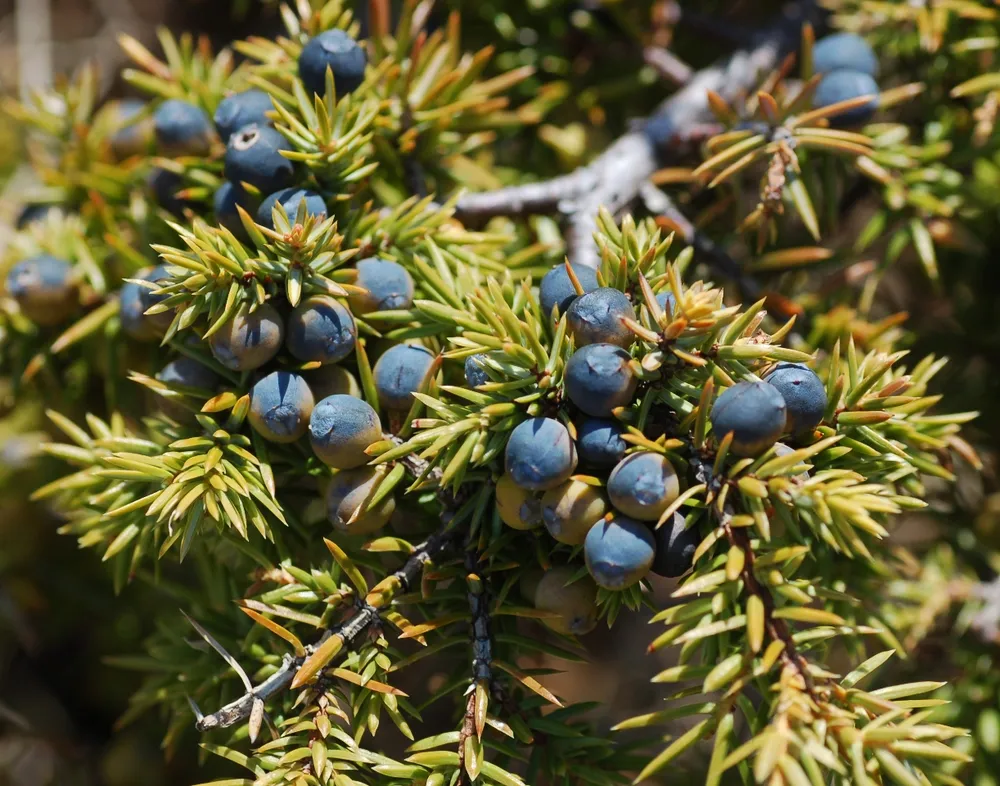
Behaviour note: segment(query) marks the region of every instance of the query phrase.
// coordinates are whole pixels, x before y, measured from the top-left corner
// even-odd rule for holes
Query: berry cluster
[[[830,35],[818,41],[813,49],[813,70],[820,78],[813,95],[813,103],[818,109],[865,96],[873,96],[872,100],[841,112],[831,118],[831,123],[841,126],[856,126],[867,122],[878,108],[879,89],[875,80],[878,70],[878,61],[869,43],[857,34],[844,32]]]

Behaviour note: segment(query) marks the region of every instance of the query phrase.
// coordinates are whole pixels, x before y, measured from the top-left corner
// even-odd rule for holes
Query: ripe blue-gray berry
[[[383,467],[358,467],[360,468],[339,471],[334,474],[326,495],[328,519],[338,531],[356,535],[370,534],[384,527],[395,510],[395,497],[390,493],[373,506],[369,502],[377,484],[384,476]]]
[[[601,343],[585,346],[575,351],[567,364],[565,372],[565,390],[570,400],[587,415],[598,417],[609,417],[616,408],[629,404],[635,392],[637,382],[629,363],[631,359],[629,353],[620,347],[610,344]]]
[[[662,310],[671,317],[676,307],[676,299],[672,291],[668,290],[660,293],[655,296],[656,301]]]
[[[195,389],[206,392],[214,391],[220,381],[218,375],[210,368],[188,356],[181,355],[165,365],[156,376],[157,380],[169,385]]]
[[[785,362],[780,364],[764,379],[781,393],[786,405],[786,431],[795,434],[803,434],[816,428],[822,420],[827,406],[827,398],[825,386],[820,378],[804,364]]]
[[[502,521],[513,529],[520,530],[528,530],[536,528],[542,524],[540,493],[531,490],[522,488],[516,484],[511,476],[506,473],[498,480],[495,490],[496,506]]]
[[[219,136],[223,143],[228,143],[234,133],[247,126],[253,124],[264,126],[269,124],[267,113],[273,111],[274,107],[272,100],[266,92],[258,89],[254,89],[233,94],[223,99],[219,104],[214,115],[214,122]]]
[[[117,129],[109,138],[108,143],[112,154],[118,161],[149,152],[154,139],[153,120],[149,117],[137,118],[147,106],[146,102],[138,99],[124,99],[111,105]]]
[[[475,388],[487,384],[491,381],[481,362],[485,359],[485,355],[481,353],[466,358],[464,366],[464,373],[466,381],[470,388]]]
[[[365,293],[351,295],[349,301],[353,312],[362,315],[377,311],[407,309],[413,304],[414,284],[409,272],[399,264],[391,260],[376,258],[361,260],[356,266],[358,277],[354,284],[365,289]]]
[[[275,129],[265,125],[252,124],[237,131],[230,137],[225,154],[224,173],[227,179],[235,183],[248,183],[267,195],[289,186],[294,177],[294,166],[291,160],[282,155],[282,151],[288,151],[292,149],[285,137]]]
[[[579,480],[570,479],[544,493],[541,501],[543,522],[550,535],[558,542],[573,546],[583,544],[587,534],[592,526],[604,517],[609,507],[599,488]]]
[[[515,484],[521,488],[535,491],[551,489],[567,480],[573,473],[577,465],[576,449],[568,431],[562,423],[551,418],[535,417],[521,423],[510,433],[505,454],[505,467]]]
[[[290,353],[297,359],[308,362],[334,363],[346,357],[354,350],[357,337],[357,326],[349,310],[333,297],[326,295],[314,295],[302,301],[292,312],[287,325],[286,345]]]
[[[628,446],[622,437],[625,429],[616,421],[612,419],[589,417],[579,422],[577,429],[577,447],[581,462],[593,468],[609,468],[615,466],[623,457]]]
[[[162,153],[172,156],[203,156],[209,152],[213,134],[211,121],[205,111],[191,103],[176,99],[170,99],[160,104],[153,116],[154,132]]]
[[[435,355],[425,348],[417,345],[400,344],[390,348],[380,356],[373,370],[375,385],[381,405],[390,410],[408,411],[414,402],[412,394],[418,391],[434,365]]]
[[[599,343],[613,344],[627,349],[635,342],[635,335],[622,321],[623,317],[635,320],[636,316],[632,303],[624,293],[614,288],[602,287],[583,295],[572,302],[567,311],[568,326],[574,336],[576,348]]]
[[[579,296],[563,264],[559,264],[547,273],[543,278],[540,284],[539,295],[541,308],[544,316],[549,317],[554,306],[558,306],[560,314],[565,314],[574,300]],[[599,286],[595,271],[590,268],[581,266],[573,266],[573,271],[585,293],[596,290]]]
[[[238,371],[247,371],[261,367],[275,357],[280,349],[284,338],[284,326],[280,315],[274,307],[268,303],[263,303],[252,312],[238,314],[230,319],[210,337],[210,348],[214,357],[226,368]]]
[[[273,211],[278,203],[283,207],[291,223],[295,225],[300,205],[305,205],[305,216],[321,219],[326,218],[328,211],[325,201],[321,195],[315,192],[299,188],[291,187],[272,193],[264,199],[258,209],[256,219],[256,223],[274,230]]]
[[[674,578],[680,576],[692,567],[694,554],[701,540],[697,526],[686,527],[686,520],[682,515],[676,513],[654,532],[656,552],[651,571],[661,576]]]
[[[277,443],[289,443],[297,441],[307,431],[314,408],[314,396],[307,383],[300,375],[285,371],[274,371],[257,381],[252,387],[248,419],[254,430],[266,440]]]
[[[873,78],[868,74],[855,71],[839,70],[824,74],[813,95],[814,106],[818,108],[825,107],[844,101],[865,96],[872,96],[871,100],[862,105],[837,114],[829,118],[831,125],[843,127],[860,125],[866,122],[873,116],[879,105],[879,89]]]
[[[816,42],[812,51],[814,73],[823,74],[837,70],[847,70],[859,72],[875,77],[878,71],[878,61],[872,48],[865,39],[854,33],[842,32],[826,36]]]
[[[164,297],[155,295],[151,290],[130,280],[122,285],[120,292],[120,321],[125,332],[134,339],[141,341],[152,341],[163,337],[174,316],[171,312],[153,315],[144,313],[153,305],[161,301]],[[156,282],[169,278],[169,274],[165,266],[161,265],[154,268],[145,269],[132,277],[137,280]]]
[[[375,410],[363,400],[347,394],[335,394],[322,399],[314,407],[309,424],[310,441],[314,454],[326,464],[337,469],[351,469],[366,464],[371,459],[364,452],[369,446],[383,438],[381,422]]]
[[[333,364],[327,364],[315,369],[305,371],[304,375],[317,401],[336,394],[348,395],[360,398],[362,394],[360,386],[354,375],[341,365]]]
[[[786,405],[781,393],[774,387],[764,382],[754,381],[745,381],[728,388],[715,401],[709,416],[716,439],[720,442],[728,433],[733,432],[731,450],[738,456],[755,456],[775,443],[784,431],[786,419]]]
[[[598,623],[597,588],[593,581],[585,576],[573,582],[575,569],[565,566],[548,569],[540,578],[534,589],[533,598],[534,604],[538,609],[555,613],[557,617],[543,618],[542,622],[553,631],[566,635],[583,635],[593,630]]]
[[[156,168],[149,176],[147,183],[155,202],[162,208],[174,216],[181,217],[188,202],[179,197],[178,193],[184,188],[184,182],[182,176],[168,169]]]
[[[679,494],[679,482],[676,472],[670,462],[662,455],[650,451],[628,455],[612,470],[607,483],[607,489],[612,505],[627,516],[643,521],[657,521]]]
[[[251,197],[241,185],[225,181],[219,186],[213,197],[213,206],[217,223],[226,228],[241,240],[246,238],[246,232],[236,206],[242,207],[249,212],[249,206],[252,201]]]
[[[332,70],[335,88],[339,96],[355,91],[363,81],[367,62],[367,56],[364,49],[345,30],[333,29],[321,33],[310,40],[302,50],[298,63],[300,77],[307,91],[315,94],[324,95],[326,91],[326,75],[328,68]]]
[[[61,323],[71,317],[78,305],[78,290],[76,277],[72,266],[68,261],[48,255],[40,255],[23,260],[12,267],[6,278],[6,291],[17,303],[22,313],[29,319],[39,325],[48,326]]]
[[[653,534],[645,524],[620,514],[610,519],[597,522],[587,534],[584,545],[584,554],[587,568],[597,585],[608,590],[622,590],[637,583],[649,573],[655,556],[655,544]]]

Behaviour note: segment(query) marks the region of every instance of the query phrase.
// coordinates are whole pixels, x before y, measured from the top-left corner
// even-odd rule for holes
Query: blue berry
[[[625,348],[631,347],[635,340],[635,335],[622,321],[623,317],[635,320],[636,315],[630,300],[622,291],[608,287],[602,287],[583,295],[572,302],[567,311],[568,326],[572,332],[577,347],[600,343],[612,344]]]
[[[40,255],[23,260],[12,267],[6,278],[6,291],[17,303],[22,313],[29,319],[39,325],[50,326],[66,321],[78,307],[78,289],[73,267],[68,261],[48,255]]]
[[[406,269],[394,261],[377,258],[361,260],[356,266],[358,277],[354,284],[367,290],[364,294],[352,294],[349,302],[354,313],[361,315],[377,311],[407,309],[412,305],[414,294],[414,282]]]
[[[814,106],[819,108],[867,95],[873,96],[869,102],[838,114],[829,118],[831,125],[838,126],[855,126],[865,123],[873,116],[879,105],[879,88],[871,76],[862,72],[842,70],[837,70],[824,75],[818,85],[813,95]]]
[[[582,463],[595,468],[611,468],[623,458],[628,445],[622,437],[624,430],[617,420],[589,417],[580,422],[577,429],[577,447]]]
[[[326,75],[328,68],[332,70],[336,92],[340,95],[344,95],[357,89],[363,81],[367,62],[367,56],[363,48],[343,30],[335,29],[323,32],[311,39],[302,50],[298,63],[300,77],[307,91],[322,96],[326,91]]]
[[[796,435],[812,431],[820,424],[826,411],[827,403],[826,389],[821,379],[805,364],[785,362],[779,364],[764,380],[779,391],[786,404],[786,431]]]
[[[360,386],[354,375],[342,366],[334,364],[328,364],[303,373],[317,401],[336,394],[348,395],[359,398],[362,394]]]
[[[878,61],[872,48],[865,39],[854,33],[842,32],[826,36],[815,43],[812,53],[814,73],[823,74],[837,70],[847,70],[859,72],[875,77],[878,72]]]
[[[191,357],[181,355],[164,366],[156,376],[157,380],[169,385],[195,389],[203,391],[213,391],[219,384],[219,377],[214,371]]]
[[[627,516],[643,521],[657,521],[664,512],[679,496],[679,481],[674,468],[664,456],[650,451],[628,455],[612,470],[607,483],[607,489],[612,505]]]
[[[109,137],[108,142],[112,154],[118,161],[134,156],[148,153],[154,139],[153,120],[148,117],[136,120],[137,116],[147,108],[146,102],[138,99],[125,99],[110,105],[115,117],[115,125],[118,129]]]
[[[154,295],[152,291],[139,284],[129,281],[122,285],[120,293],[120,321],[125,332],[134,339],[141,341],[152,341],[162,337],[173,320],[173,312],[151,315],[145,313],[149,308],[163,300],[163,296]],[[164,264],[153,268],[144,269],[131,278],[149,282],[159,282],[171,277]]]
[[[515,484],[523,489],[534,490],[547,490],[559,485],[572,475],[577,465],[576,449],[568,431],[562,423],[551,418],[535,417],[521,423],[510,433],[505,454],[505,468]]]
[[[285,371],[275,371],[260,379],[252,386],[248,419],[254,430],[266,440],[277,443],[294,443],[307,432],[314,407],[314,395],[301,375]]]
[[[412,394],[418,391],[434,365],[435,355],[425,348],[417,345],[400,344],[390,348],[380,356],[373,370],[375,385],[381,405],[390,410],[408,411],[414,402]]]
[[[668,290],[660,293],[655,296],[656,301],[660,307],[668,316],[672,316],[676,307],[676,299],[672,291]]]
[[[184,187],[184,182],[182,176],[172,171],[161,168],[153,170],[148,179],[148,186],[157,204],[173,216],[182,217],[188,202],[177,195]]]
[[[167,155],[176,156],[203,156],[209,152],[213,133],[211,121],[205,111],[193,104],[182,100],[170,99],[160,104],[153,116],[154,133],[162,152]]]
[[[282,155],[282,151],[288,151],[292,149],[285,137],[279,131],[267,126],[252,124],[237,131],[230,137],[225,156],[224,169],[225,177],[232,182],[250,184],[266,194],[278,191],[288,186],[294,178],[294,166],[291,160]]]
[[[223,143],[228,143],[232,135],[241,129],[251,124],[266,125],[270,123],[267,113],[275,110],[271,97],[265,92],[258,89],[253,89],[231,95],[222,100],[219,104],[214,115],[214,122],[218,133]]]
[[[616,408],[628,405],[632,400],[637,384],[634,374],[629,364],[631,357],[626,350],[611,344],[600,343],[586,346],[575,351],[567,364],[565,372],[565,391],[571,401],[586,414],[597,417],[609,417]]]
[[[367,464],[370,459],[364,452],[369,446],[383,438],[381,422],[375,410],[364,401],[351,395],[335,394],[322,399],[315,406],[309,423],[310,441],[314,453],[324,463],[337,469],[350,469]]]
[[[490,383],[491,379],[482,365],[482,361],[487,357],[481,353],[466,358],[464,366],[464,373],[466,381],[470,388],[475,388]]]
[[[617,515],[609,520],[601,520],[590,529],[584,543],[584,554],[587,568],[597,585],[608,590],[621,590],[636,584],[650,572],[655,555],[655,541],[652,533],[646,525],[622,515]]]
[[[738,456],[754,456],[762,452],[775,443],[784,431],[786,420],[786,405],[781,393],[774,387],[764,382],[745,381],[728,388],[715,401],[709,416],[717,440],[721,441],[729,431],[733,433],[731,449]]]
[[[263,366],[276,356],[281,347],[284,336],[284,327],[280,315],[272,305],[264,303],[251,312],[238,314],[224,323],[222,327],[211,336],[209,343],[213,356],[226,368],[238,371],[249,371]]]
[[[243,207],[246,211],[253,200],[243,187],[238,184],[224,181],[216,191],[213,198],[213,207],[218,225],[225,227],[236,237],[240,239],[245,239],[247,235],[238,211],[237,206]]]
[[[377,485],[385,475],[380,467],[360,467],[359,468],[339,471],[334,474],[326,495],[327,508],[329,520],[338,531],[356,535],[370,534],[384,527],[395,510],[395,500],[392,494],[386,495],[377,505],[373,506],[367,504]],[[352,521],[359,511],[363,511]]]
[[[542,524],[541,501],[538,493],[518,486],[510,475],[506,473],[497,481],[495,492],[497,510],[503,522],[515,530],[528,530],[536,528]]]
[[[315,295],[304,300],[293,311],[288,321],[286,343],[289,352],[297,359],[308,362],[334,363],[346,357],[354,350],[357,337],[357,327],[349,310],[334,298],[326,295]]]
[[[608,509],[607,503],[598,488],[579,480],[570,479],[544,493],[541,502],[542,519],[550,535],[558,542],[574,546],[583,544],[587,534],[592,526],[604,517]]]
[[[558,306],[560,314],[565,314],[572,303],[579,296],[563,264],[558,264],[542,278],[539,291],[540,303],[543,314],[546,318],[551,315],[553,307]],[[595,271],[590,268],[581,266],[573,266],[573,271],[586,294],[598,289],[599,285]]]
[[[16,228],[19,230],[24,229],[34,223],[43,221],[51,214],[62,214],[62,210],[58,205],[50,204],[30,204],[23,207],[16,221]]]
[[[597,588],[593,581],[586,576],[573,581],[576,572],[573,568],[562,566],[547,570],[539,580],[534,590],[533,597],[534,604],[538,609],[555,613],[558,617],[542,618],[542,622],[553,631],[565,635],[582,635],[594,630],[598,621]]]
[[[680,576],[692,567],[694,555],[701,538],[697,526],[686,527],[686,520],[682,515],[676,513],[653,533],[656,546],[656,553],[652,567],[652,572],[661,576],[673,578]]]
[[[292,187],[281,190],[271,194],[265,198],[258,209],[256,219],[257,223],[270,229],[274,229],[273,210],[279,204],[283,207],[291,223],[295,224],[300,204],[305,203],[305,213],[307,217],[326,218],[328,211],[323,197],[318,193],[304,189]]]

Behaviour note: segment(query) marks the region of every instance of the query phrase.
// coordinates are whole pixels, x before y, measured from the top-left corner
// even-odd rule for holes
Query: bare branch
[[[691,142],[701,137],[714,119],[709,109],[707,92],[714,91],[726,99],[732,99],[754,88],[760,74],[778,66],[783,55],[798,44],[802,24],[818,14],[814,0],[805,0],[789,5],[779,19],[757,38],[753,46],[739,50],[720,63],[693,73],[685,86],[662,104],[656,112],[620,138],[592,162],[567,175],[543,182],[464,196],[458,200],[456,216],[464,220],[482,220],[491,216],[557,212],[566,218],[568,255],[574,264],[597,267],[601,261],[593,239],[598,211],[602,206],[617,215],[638,197],[640,186],[666,161],[676,159],[690,151]]]

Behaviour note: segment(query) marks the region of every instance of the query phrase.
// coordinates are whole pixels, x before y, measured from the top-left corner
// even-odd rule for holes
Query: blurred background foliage
[[[929,512],[902,518],[894,535],[899,544],[927,557],[888,601],[918,645],[914,659],[896,668],[924,679],[951,679],[947,693],[956,701],[946,722],[973,727],[978,761],[966,782],[987,786],[1000,782],[1000,677],[995,666],[996,642],[968,600],[976,582],[990,579],[1000,566],[1000,498],[997,486],[995,446],[1000,443],[1000,373],[999,268],[1000,134],[981,136],[983,96],[956,101],[947,96],[955,85],[997,68],[994,51],[984,44],[962,48],[959,42],[997,37],[997,22],[962,19],[939,38],[915,16],[908,36],[889,25],[879,55],[894,63],[892,70],[928,86],[901,111],[902,119],[925,134],[913,144],[953,143],[946,167],[928,154],[923,185],[944,201],[959,195],[958,224],[918,212],[936,239],[936,279],[918,273],[927,266],[911,248],[889,269],[880,249],[865,250],[845,269],[843,262],[774,277],[776,289],[820,292],[848,281],[826,322],[849,321],[857,301],[870,302],[870,321],[906,312],[905,334],[915,356],[946,355],[953,359],[936,383],[952,410],[982,410],[983,416],[966,430],[987,465],[983,477],[961,476],[956,492],[939,492]],[[56,465],[33,455],[45,428],[39,408],[12,405],[8,384],[0,378],[0,786],[184,784],[232,771],[212,759],[196,776],[193,744],[164,760],[159,751],[162,728],[153,715],[115,730],[140,677],[110,665],[107,656],[134,654],[154,627],[159,610],[176,610],[177,600],[140,582],[112,601],[106,571],[70,539],[56,535],[57,520],[25,500],[26,492],[58,474]],[[644,46],[665,46],[693,67],[703,66],[747,37],[780,4],[758,0],[689,3],[684,13],[667,0],[440,0],[433,13],[440,20],[452,9],[462,13],[464,47],[495,46],[494,73],[532,65],[536,72],[515,89],[525,101],[546,90],[554,106],[541,123],[508,134],[485,161],[501,185],[513,177],[512,163],[540,179],[568,171],[601,149],[671,92],[674,86],[644,60]],[[51,0],[53,70],[66,72],[90,57],[100,62],[106,98],[126,95],[126,86],[114,76],[124,61],[114,35],[125,31],[154,47],[156,25],[208,35],[217,46],[249,34],[272,34],[281,27],[275,3],[258,0]],[[567,699],[595,701],[607,726],[651,706],[647,679],[665,664],[644,652],[650,635],[640,615],[609,634],[603,628],[586,639],[594,660],[588,664],[550,663],[566,670],[546,683]],[[18,211],[23,141],[12,120],[0,114],[0,244]],[[877,186],[867,184],[842,196],[837,235],[823,238],[829,246],[849,245],[884,204]],[[18,73],[18,38],[10,8],[0,22],[0,85],[10,95],[32,79]],[[879,30],[876,10],[922,3],[831,2],[864,32]],[[695,784],[707,762],[694,756],[683,763]],[[655,589],[666,598],[674,584],[663,580]],[[711,197],[694,206],[709,213]],[[672,782],[687,782],[676,770]]]

